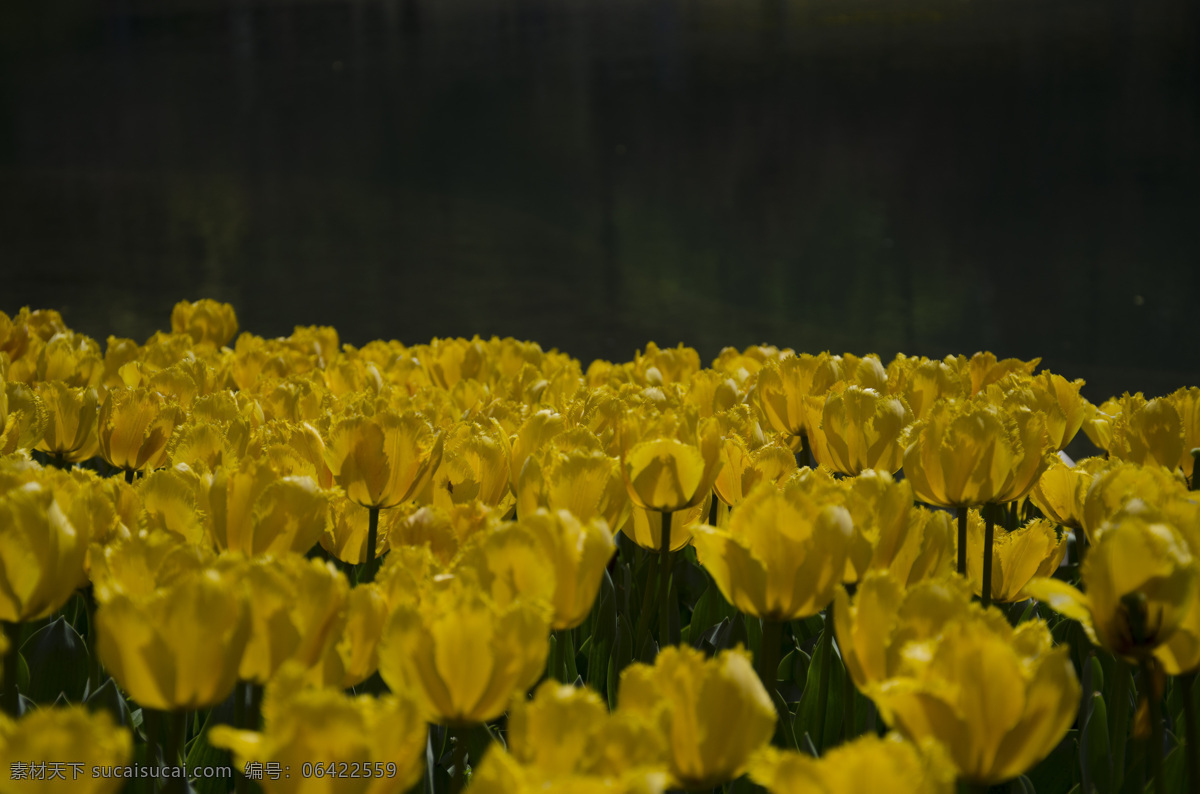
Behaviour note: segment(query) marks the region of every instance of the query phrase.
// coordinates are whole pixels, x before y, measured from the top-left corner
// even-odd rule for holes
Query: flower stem
[[[454,740],[453,761],[453,774],[450,789],[450,794],[459,794],[465,785],[466,777],[465,771],[466,763],[466,729],[458,728],[451,728]]]
[[[994,529],[993,510],[985,510],[985,530],[983,556],[982,589],[982,604],[985,610],[991,605],[992,567],[993,562],[992,555],[994,536]]]
[[[126,468],[124,472],[124,476],[126,484],[132,484],[134,480],[135,470],[130,468]]]
[[[852,678],[848,669],[843,669],[843,740],[848,741],[857,737],[856,694],[856,689]]]
[[[646,577],[641,610],[636,624],[634,645],[633,652],[634,658],[638,658],[647,640],[650,628],[650,622],[653,609],[653,600],[655,589],[655,578],[657,567],[652,559],[646,559]]]
[[[818,701],[816,727],[816,736],[812,737],[818,753],[824,753],[824,740],[829,694],[829,670],[831,663],[833,627],[833,605],[832,601],[826,609],[824,626],[820,640],[819,655]]]
[[[20,666],[19,652],[21,635],[21,624],[16,622],[3,621],[3,632],[8,645],[8,649],[4,656],[3,671],[3,712],[10,717],[17,718],[20,712],[19,701],[18,679]]]
[[[1194,791],[1200,790],[1200,737],[1197,733],[1197,719],[1194,698],[1194,684],[1198,673],[1194,671],[1178,677],[1181,686],[1184,702],[1184,718],[1186,729],[1185,757],[1187,762],[1189,781],[1189,790]]]
[[[1128,730],[1129,692],[1129,682],[1130,674],[1126,663],[1118,657],[1114,671],[1116,679],[1113,697],[1114,703],[1113,724],[1110,732],[1113,761],[1114,789],[1118,789],[1124,780],[1126,747]]]
[[[672,513],[665,510],[662,514],[662,527],[660,547],[659,599],[660,603],[659,628],[659,643],[660,649],[671,643],[670,630],[670,614],[672,606],[669,599],[670,591],[671,566],[672,556],[670,551],[671,533],[671,521]]]
[[[373,582],[375,577],[376,549],[379,515],[380,507],[369,507],[369,517],[368,532],[366,544],[366,568],[364,581],[368,583]]]
[[[180,767],[186,728],[187,711],[183,710],[176,710],[162,713],[166,723],[166,736],[164,760],[164,766],[173,767]],[[185,792],[187,788],[186,778],[172,776],[167,778],[163,792]]]
[[[966,577],[967,565],[966,548],[968,507],[964,505],[958,507],[958,547],[957,570],[958,574]]]
[[[1150,718],[1150,733],[1148,753],[1149,768],[1153,777],[1155,794],[1166,794],[1166,789],[1162,766],[1163,758],[1163,723],[1161,711],[1161,700],[1155,686],[1154,663],[1153,657],[1143,657],[1141,664],[1141,673],[1142,685],[1145,689],[1144,695],[1148,699]]]
[[[759,677],[768,694],[774,703],[776,698],[777,686],[777,675],[781,650],[783,622],[764,618],[762,622],[762,633],[760,653],[756,661],[756,665]]]

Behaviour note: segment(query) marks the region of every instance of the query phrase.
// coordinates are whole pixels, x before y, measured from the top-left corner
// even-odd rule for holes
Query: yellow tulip
[[[166,531],[146,531],[124,538],[119,538],[102,547],[98,545],[92,546],[90,576],[94,586],[94,593],[98,603],[105,603],[121,595],[137,600],[148,598],[174,581],[185,578],[209,565],[214,557],[208,548],[188,543],[179,535]]]
[[[121,687],[142,706],[163,710],[211,708],[225,699],[233,689],[251,628],[245,593],[232,576],[210,569],[174,581],[150,595],[135,599],[118,592],[98,608],[95,615],[98,657]]]
[[[947,626],[957,621],[978,619],[1006,621],[997,610],[986,611],[970,601],[970,585],[964,578],[956,575],[920,581],[909,587],[888,571],[873,571],[858,584],[855,596],[851,599],[844,589],[838,589],[834,611],[834,626],[843,661],[855,685],[864,692],[889,679],[914,674],[913,664],[918,663],[937,646]]]
[[[205,489],[204,479],[195,472],[185,467],[156,470],[136,482],[136,491],[141,501],[141,514],[138,527],[151,531],[166,531],[176,535],[193,545],[202,545],[210,548],[216,546],[206,526],[207,510],[202,507],[202,493]]]
[[[913,440],[904,453],[904,471],[917,499],[933,505],[951,507],[1013,501],[1027,494],[1050,461],[1044,419],[1029,411],[1004,411],[983,398],[966,401],[943,401],[934,406],[928,418],[914,426]]]
[[[1054,647],[1048,626],[1040,620],[1023,623],[1014,630],[1004,621],[979,618],[949,622],[933,647],[909,647],[910,669],[905,675],[887,680],[868,689],[882,717],[912,741],[934,739],[945,746],[963,781],[976,784],[994,784],[1020,776],[1040,761],[1061,741],[1078,713],[1081,692],[1066,646]]]
[[[1009,603],[1027,598],[1024,587],[1035,577],[1049,577],[1056,571],[1066,553],[1066,534],[1059,535],[1053,522],[1043,519],[1036,519],[1010,532],[1001,530],[995,534],[992,550],[991,597],[996,603]],[[968,520],[968,575],[972,582],[974,591],[978,595],[982,594],[984,531],[984,522],[977,511],[971,511]]]
[[[408,790],[422,775],[427,729],[415,702],[407,695],[393,694],[377,698],[367,695],[349,696],[336,689],[294,689],[299,683],[299,673],[290,669],[278,682],[268,686],[263,704],[263,730],[259,732],[236,730],[224,725],[215,726],[207,736],[213,747],[231,749],[239,768],[251,763],[280,763],[282,775],[264,775],[258,784],[269,794],[398,794]]]
[[[675,411],[653,411],[629,417],[622,429],[622,471],[630,498],[637,507],[662,512],[673,512],[696,506],[710,494],[720,466],[720,430],[714,419],[701,420],[693,407],[684,406]]]
[[[747,770],[755,753],[767,746],[776,724],[776,709],[754,670],[748,653],[741,649],[724,651],[710,659],[691,647],[664,647],[652,666],[634,662],[620,676],[617,713],[631,713],[655,722],[661,720],[668,739],[667,756],[668,766],[675,785],[691,789],[710,788],[738,777]]]
[[[127,781],[112,775],[112,767],[125,767],[133,757],[133,743],[129,729],[116,724],[108,713],[102,710],[93,713],[81,705],[32,710],[19,720],[0,715],[0,763],[6,771],[6,778],[0,789],[8,793],[33,789],[50,794],[77,792],[81,794],[116,794]],[[36,773],[32,765],[40,765]]]
[[[355,686],[369,678],[378,668],[378,643],[388,616],[388,604],[380,587],[372,583],[361,583],[350,589],[342,609],[335,620],[321,656],[309,671],[308,678],[315,685],[343,689]]]
[[[85,581],[84,564],[89,539],[84,532],[74,526],[55,499],[53,492],[38,482],[30,482],[0,492],[0,527],[3,533],[0,550],[0,620],[14,623],[41,619],[56,612]]]
[[[339,421],[330,429],[325,459],[334,476],[352,501],[369,508],[390,508],[409,500],[424,487],[441,462],[443,446],[442,434],[435,432],[419,414],[412,412],[398,414],[388,410],[381,410],[370,416],[355,416]]]
[[[1190,448],[1185,448],[1183,421],[1177,408],[1169,398],[1157,398],[1141,403],[1128,403],[1113,421],[1111,442],[1108,451],[1112,457],[1144,465],[1161,465],[1172,471],[1180,466],[1185,455],[1190,458]]]
[[[1148,504],[1162,504],[1177,496],[1183,496],[1187,491],[1184,482],[1164,467],[1151,464],[1145,466],[1111,460],[1104,468],[1095,474],[1083,500],[1081,524],[1090,542],[1095,543],[1104,526],[1122,510],[1132,500],[1136,499]]]
[[[532,514],[521,516],[519,523],[531,531],[540,543],[546,558],[554,567],[556,583],[553,596],[554,616],[550,627],[557,631],[576,627],[586,619],[597,596],[606,567],[616,550],[612,532],[601,518],[584,523],[565,510],[553,512],[539,510]]]
[[[1085,382],[1081,380],[1069,381],[1061,375],[1053,374],[1047,370],[1040,373],[1031,380],[1038,402],[1038,407],[1045,413],[1050,413],[1054,409],[1061,413],[1061,420],[1055,421],[1055,431],[1051,434],[1050,445],[1053,450],[1062,450],[1072,441],[1082,426],[1087,414],[1088,403],[1080,392]]]
[[[804,354],[787,356],[777,361],[768,361],[759,372],[756,387],[758,404],[774,431],[797,437],[808,430],[808,417],[805,402],[813,397],[822,398],[836,382],[842,378],[840,362],[826,352],[815,356]]]
[[[1169,638],[1155,649],[1154,655],[1162,665],[1164,672],[1169,675],[1179,675],[1194,672],[1200,668],[1200,591],[1200,575],[1193,582],[1192,608],[1188,609],[1181,623]],[[1163,506],[1160,514],[1163,520],[1175,527],[1187,543],[1194,559],[1200,560],[1200,504],[1190,493],[1188,497],[1178,496],[1169,499]]]
[[[1029,495],[1034,504],[1050,519],[1063,526],[1079,529],[1083,527],[1084,502],[1094,478],[1110,467],[1109,461],[1104,458],[1096,457],[1084,459],[1072,465],[1057,456],[1041,476]]]
[[[251,632],[239,668],[238,679],[265,684],[286,661],[294,660],[307,669],[322,658],[349,594],[349,583],[332,563],[306,559],[292,552],[277,556],[246,559],[223,557],[217,566],[247,585]]]
[[[1200,490],[1196,485],[1194,466],[1195,460],[1190,451],[1200,446],[1200,387],[1190,387],[1177,390],[1167,397],[1180,417],[1183,438],[1182,455],[1179,463],[1193,490]]]
[[[818,760],[798,752],[769,748],[757,757],[750,771],[751,779],[763,786],[772,794],[800,794],[805,791],[823,794],[874,794],[881,789],[896,794],[952,794],[955,790],[955,769],[942,746],[932,738],[915,745],[894,733],[884,738],[868,735],[828,751]]]
[[[656,730],[657,724],[621,712],[611,714],[594,691],[548,681],[539,686],[532,699],[515,698],[508,716],[507,748],[493,747],[472,779],[471,791],[480,794],[510,794],[527,791],[589,792],[663,792],[667,782],[664,738]]]
[[[817,462],[844,474],[855,475],[866,469],[877,469],[893,473],[900,469],[905,451],[903,441],[905,432],[913,422],[913,414],[901,397],[882,395],[873,389],[850,385],[844,389],[832,391],[819,409],[814,402],[809,424],[813,455]]]
[[[1044,578],[1034,580],[1026,587],[1029,593],[1063,615],[1079,622],[1093,642],[1135,663],[1169,641],[1191,608],[1196,596],[1197,563],[1186,541],[1171,524],[1127,511],[1120,514],[1102,530],[1082,565],[1081,576],[1084,593],[1060,580]]]
[[[965,399],[972,393],[970,376],[952,356],[942,361],[907,357],[900,354],[887,368],[889,392],[903,397],[917,419],[926,419],[940,399]]]
[[[188,334],[196,345],[205,344],[220,347],[228,343],[236,334],[238,327],[235,311],[229,303],[222,303],[209,299],[202,299],[194,302],[181,301],[174,306],[171,317],[172,332],[176,334]]]
[[[784,444],[776,442],[764,444],[753,449],[737,434],[727,434],[722,441],[721,452],[721,465],[714,483],[715,494],[728,506],[737,506],[759,483],[766,482],[778,485],[798,469],[794,453]]]
[[[303,554],[314,546],[330,526],[329,501],[311,477],[280,477],[266,464],[250,460],[236,469],[221,468],[204,482],[207,487],[201,490],[201,508],[208,519],[208,531],[217,549],[241,552],[250,555],[291,551]]]
[[[379,672],[392,691],[413,692],[427,719],[452,726],[470,725],[494,719],[504,712],[512,695],[529,689],[544,671],[549,649],[549,608],[543,603],[519,599],[502,608],[467,574],[440,577],[418,601],[397,603],[379,641]]]
[[[94,387],[83,387],[73,388],[60,381],[37,383],[35,389],[47,411],[47,424],[42,440],[37,444],[37,448],[71,463],[83,461],[95,456],[100,449],[96,430],[99,405],[98,393]]]
[[[733,347],[724,347],[712,363],[712,368],[733,379],[738,385],[739,390],[747,388],[767,361],[772,360],[778,361],[784,356],[784,352],[772,346],[760,345],[752,345],[741,351]]]
[[[773,621],[793,620],[817,614],[833,599],[835,589],[842,579],[853,528],[849,512],[841,505],[821,501],[819,495],[795,487],[782,492],[770,485],[762,485],[733,510],[727,531],[700,524],[692,530],[698,559],[712,577],[727,600],[742,612]]]
[[[1122,411],[1126,403],[1133,401],[1144,404],[1145,400],[1141,393],[1131,396],[1127,393],[1121,398],[1110,398],[1097,407],[1089,403],[1085,408],[1085,415],[1083,426],[1084,433],[1094,445],[1107,452],[1111,446],[1113,430],[1113,422]]]
[[[600,449],[575,448],[567,450],[549,449],[526,459],[516,482],[517,516],[527,515],[540,508],[569,511],[583,522],[599,517],[613,530],[624,525],[630,514],[631,504],[621,473],[620,461],[607,455]]]
[[[668,551],[675,552],[687,546],[693,539],[693,532],[696,526],[706,521],[710,514],[712,495],[695,506],[666,514],[633,506],[626,522],[621,531],[643,549],[653,552],[662,552],[662,521],[665,514],[670,526]]]
[[[453,571],[476,582],[498,610],[506,609],[516,602],[534,602],[545,608],[553,619],[558,571],[536,531],[524,522],[504,522],[476,535],[466,544],[452,567]]]
[[[945,512],[928,510],[913,505],[912,487],[905,481],[896,481],[885,471],[866,470],[856,477],[847,478],[836,484],[844,490],[845,505],[851,515],[855,533],[850,543],[844,580],[847,584],[858,581],[870,570],[891,570],[900,580],[909,582],[950,572],[954,556],[954,538],[950,518]]]
[[[166,460],[167,444],[175,428],[183,418],[182,410],[158,392],[146,389],[114,389],[109,391],[99,411],[97,425],[100,454],[111,465],[129,472],[160,468]]]
[[[971,381],[972,394],[978,394],[990,385],[1010,375],[1016,375],[1022,379],[1028,379],[1042,359],[1038,358],[1026,362],[1015,358],[999,360],[992,352],[983,351],[975,353],[968,360],[962,356],[957,357],[957,365],[969,374]]]
[[[421,502],[447,508],[475,500],[510,512],[515,500],[510,484],[509,459],[509,443],[506,435],[496,420],[485,417],[476,418],[456,423],[447,433],[441,464],[418,496]]]
[[[49,416],[41,398],[28,386],[5,378],[2,367],[0,367],[0,455],[7,455],[19,450],[28,450],[34,448],[41,440],[48,426]]]

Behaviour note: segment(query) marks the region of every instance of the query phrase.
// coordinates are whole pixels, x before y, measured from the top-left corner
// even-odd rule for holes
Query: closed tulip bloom
[[[239,328],[234,308],[229,303],[222,303],[209,299],[202,299],[194,302],[181,301],[174,306],[171,317],[172,332],[176,334],[188,334],[196,345],[205,344],[220,347],[232,340]]]
[[[904,740],[899,734],[893,733],[884,738],[869,734],[828,751],[819,760],[800,752],[769,748],[758,757],[750,769],[750,777],[773,794],[877,794],[883,781],[887,781],[885,790],[894,794],[954,794],[956,772],[943,747],[932,739],[917,744]]]
[[[471,791],[483,794],[511,794],[531,792],[660,792],[666,788],[665,744],[654,723],[623,712],[611,715],[596,693],[590,690],[548,681],[539,686],[532,699],[515,698],[508,716],[507,748],[493,747],[472,779]]]
[[[119,593],[98,608],[95,617],[99,658],[125,692],[143,706],[163,710],[210,708],[220,703],[232,692],[251,629],[249,610],[244,592],[233,577],[208,569],[177,580],[146,597],[134,598]]]
[[[1162,504],[1177,496],[1182,496],[1188,492],[1182,479],[1163,466],[1110,461],[1106,467],[1095,474],[1083,500],[1081,524],[1090,541],[1094,543],[1105,526],[1134,498],[1149,504]]]
[[[1066,554],[1066,534],[1059,535],[1053,522],[1043,519],[1036,519],[1010,532],[1000,531],[995,535],[992,549],[991,594],[995,603],[1007,603],[1028,598],[1024,588],[1035,577],[1047,577],[1054,574]],[[984,540],[984,522],[977,511],[971,511],[968,520],[968,574],[977,595],[982,593],[982,563]]]
[[[1047,625],[1040,620],[1025,622],[1013,630],[1005,621],[976,618],[949,623],[935,646],[913,651],[910,672],[868,689],[883,718],[913,742],[934,739],[945,746],[961,780],[976,784],[996,784],[1022,775],[1049,754],[1068,731],[1078,712],[1081,691],[1066,646],[1055,647]]]
[[[818,416],[810,422],[813,456],[818,462],[844,474],[855,475],[866,469],[876,469],[893,473],[900,469],[904,454],[903,435],[913,421],[913,413],[900,397],[882,395],[873,389],[851,385],[843,390],[830,392]]]
[[[6,769],[15,770],[18,763],[57,765],[68,771],[74,763],[76,770],[85,771],[77,777],[71,772],[56,776],[47,773],[35,783],[23,783],[14,775],[4,788],[5,792],[25,790],[27,786],[51,794],[75,792],[82,794],[115,794],[126,784],[123,778],[93,774],[92,769],[127,765],[133,757],[133,744],[129,729],[116,724],[108,712],[101,710],[94,713],[81,705],[30,710],[19,721],[0,715],[0,762]]]
[[[598,449],[579,448],[567,450],[552,449],[526,459],[517,480],[517,516],[527,515],[540,508],[569,511],[580,520],[602,519],[611,528],[620,528],[629,516],[631,504],[621,473],[621,462]]]
[[[943,511],[931,511],[913,505],[911,486],[904,480],[897,481],[885,471],[867,470],[855,477],[845,479],[838,483],[846,489],[845,506],[849,510],[854,526],[854,535],[850,544],[844,581],[850,583],[858,581],[870,570],[890,570],[905,582],[948,573],[954,559],[954,540],[950,517]]]
[[[1154,653],[1167,675],[1179,675],[1193,672],[1200,668],[1200,575],[1193,582],[1192,608],[1188,609],[1181,623],[1168,639],[1155,649]],[[1160,514],[1163,520],[1170,523],[1186,541],[1194,559],[1200,559],[1200,502],[1187,497],[1177,497],[1169,500],[1163,507]]]
[[[1094,478],[1111,466],[1105,458],[1096,457],[1084,459],[1072,465],[1057,456],[1043,473],[1029,495],[1034,504],[1050,519],[1063,526],[1079,529],[1083,526],[1084,501]]]
[[[554,567],[556,583],[553,596],[554,616],[550,627],[555,630],[569,629],[580,625],[587,617],[596,598],[607,564],[617,550],[612,532],[602,519],[594,519],[584,524],[568,512],[539,510],[533,514],[522,516],[518,522],[532,532],[542,546],[546,560]]]
[[[1161,465],[1172,471],[1181,464],[1184,456],[1190,457],[1190,448],[1184,448],[1183,422],[1178,410],[1169,398],[1157,398],[1141,403],[1127,404],[1124,409],[1113,421],[1113,436],[1108,451],[1112,457],[1143,465]]]
[[[838,360],[826,353],[815,356],[804,354],[788,356],[778,361],[768,361],[760,371],[755,388],[759,405],[771,427],[778,432],[797,437],[808,429],[807,401],[814,397],[823,397],[842,376]]]
[[[398,414],[388,410],[382,410],[370,416],[356,416],[341,420],[330,429],[325,458],[334,476],[352,501],[370,508],[390,508],[409,500],[424,487],[441,462],[443,444],[442,437],[419,414],[412,412]]]
[[[1047,578],[1034,580],[1027,587],[1029,593],[1063,615],[1079,622],[1093,642],[1130,661],[1137,662],[1168,642],[1191,608],[1196,595],[1197,563],[1186,541],[1171,524],[1126,511],[1105,527],[1084,560],[1081,575],[1084,593],[1063,581]]]
[[[495,419],[480,416],[473,419],[456,423],[447,433],[444,455],[431,480],[418,495],[422,504],[432,504],[445,508],[477,500],[494,507],[502,507],[505,513],[509,513],[516,500],[510,484],[509,443],[504,430]]]
[[[41,619],[56,612],[85,581],[84,565],[89,538],[74,526],[56,501],[53,493],[38,482],[29,482],[0,493],[0,620],[14,623]]]
[[[1145,400],[1140,392],[1132,397],[1127,393],[1121,398],[1112,397],[1106,400],[1099,406],[1088,404],[1085,409],[1085,415],[1082,428],[1089,440],[1101,450],[1108,451],[1112,443],[1113,421],[1123,411],[1123,404],[1131,400],[1135,400],[1144,404]]]
[[[1190,451],[1200,446],[1200,387],[1180,388],[1167,397],[1180,416],[1183,439],[1183,447],[1180,465],[1193,490],[1197,490],[1194,470],[1195,460]]]
[[[278,556],[249,559],[223,558],[218,566],[246,584],[250,609],[251,631],[239,668],[239,679],[265,684],[286,661],[293,660],[307,669],[319,661],[331,639],[331,634],[344,608],[350,589],[348,582],[332,563],[305,559],[297,554],[288,553]]]
[[[41,398],[30,388],[24,384],[5,379],[3,369],[0,369],[0,455],[8,455],[15,451],[32,449],[40,442],[47,428],[49,416]]]
[[[99,406],[99,395],[94,387],[71,387],[60,381],[37,383],[36,391],[46,409],[47,422],[44,434],[37,448],[71,463],[83,461],[95,456],[99,450],[97,431],[97,421]]]
[[[1055,408],[1061,415],[1061,419],[1056,419],[1050,439],[1050,447],[1055,450],[1062,450],[1072,441],[1081,428],[1086,417],[1089,404],[1080,392],[1085,382],[1081,380],[1069,381],[1062,376],[1044,370],[1030,381],[1038,398],[1038,405],[1046,414]]]
[[[662,720],[668,737],[667,758],[671,775],[677,785],[689,789],[710,788],[732,780],[745,772],[755,753],[767,746],[776,724],[775,707],[755,672],[748,653],[741,649],[723,651],[709,660],[694,648],[673,646],[662,649],[653,666],[633,663],[621,674],[617,711],[643,715],[649,720]]]
[[[844,506],[822,502],[818,496],[797,488],[781,491],[764,484],[733,511],[727,531],[701,525],[693,530],[698,559],[712,577],[728,601],[747,614],[775,621],[793,620],[816,614],[832,600],[836,586],[842,581],[848,550],[853,533],[851,516]]]
[[[684,406],[674,411],[650,412],[629,417],[622,429],[622,471],[630,498],[636,506],[649,510],[672,512],[696,506],[710,494],[720,466],[720,429],[714,419],[700,419],[694,408]]]
[[[291,551],[303,554],[314,546],[330,526],[329,500],[311,477],[279,477],[267,464],[250,460],[236,469],[221,468],[206,481],[207,488],[201,491],[202,509],[208,517],[208,530],[217,549],[241,552],[248,555]]]
[[[859,583],[853,600],[843,588],[838,590],[834,612],[834,625],[838,643],[845,666],[856,686],[865,693],[873,686],[892,678],[913,674],[912,664],[921,660],[906,653],[906,647],[931,649],[937,645],[947,626],[956,621],[978,618],[1005,621],[996,610],[986,611],[970,601],[969,582],[958,575],[920,581],[909,587],[888,571],[873,571]]]
[[[544,671],[549,649],[549,610],[545,604],[519,599],[502,608],[469,576],[442,577],[417,602],[397,603],[381,637],[379,649],[379,672],[391,690],[413,692],[426,719],[451,726],[470,725],[494,719],[504,712],[511,697],[530,688]]]
[[[373,583],[359,583],[350,590],[331,628],[321,656],[307,674],[307,679],[315,685],[343,689],[356,686],[372,676],[378,669],[378,643],[389,614],[388,604],[381,588]]]
[[[224,725],[215,726],[207,735],[212,746],[231,750],[239,767],[252,763],[279,763],[291,773],[258,781],[266,794],[397,794],[408,790],[422,775],[427,729],[416,703],[408,695],[392,694],[377,698],[369,695],[350,696],[337,689],[291,689],[299,684],[299,674],[289,670],[278,683],[269,686],[263,704],[263,728],[262,732],[236,730]],[[350,774],[321,774],[317,769],[349,769]]]
[[[130,471],[138,471],[159,468],[165,463],[168,443],[175,428],[183,418],[183,412],[160,393],[146,389],[114,389],[109,391],[99,410],[97,425],[100,454],[112,466]]]
[[[198,546],[171,532],[151,530],[116,539],[102,547],[97,545],[92,547],[90,577],[93,583],[95,596],[99,603],[105,603],[120,595],[135,599],[146,599],[176,580],[184,579],[211,564],[214,556],[207,546]]]
[[[202,495],[206,488],[204,478],[189,468],[181,466],[176,468],[160,469],[149,474],[137,481],[135,487],[141,502],[141,513],[138,526],[150,531],[165,531],[175,534],[190,544],[210,548],[215,546],[206,524],[207,510],[202,507]]]
[[[904,455],[904,471],[917,499],[936,506],[952,507],[1010,501],[1021,498],[1032,488],[1049,462],[1044,419],[1028,411],[1006,412],[983,398],[966,401],[948,401],[937,403],[926,420],[915,425],[913,438]]]
[[[952,356],[943,361],[933,360],[922,357],[907,357],[900,354],[887,366],[888,392],[903,397],[917,419],[926,419],[939,399],[964,399],[972,394],[970,376]]]
[[[778,485],[798,469],[794,453],[784,444],[776,442],[764,444],[752,449],[738,434],[727,434],[721,444],[721,466],[714,482],[714,489],[717,495],[726,505],[737,506],[759,483],[768,482]]]
[[[962,356],[956,357],[958,366],[969,374],[971,380],[972,394],[978,394],[989,386],[1011,375],[1016,375],[1023,379],[1030,377],[1042,359],[1038,358],[1028,361],[1012,358],[999,360],[992,352],[983,351],[974,353],[968,360]]]

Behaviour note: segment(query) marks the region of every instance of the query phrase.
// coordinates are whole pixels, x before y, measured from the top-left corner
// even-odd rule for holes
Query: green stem
[[[166,731],[165,754],[163,762],[165,766],[174,767],[180,767],[186,727],[187,712],[183,710],[162,712],[162,716],[166,723]],[[186,778],[172,776],[167,779],[163,788],[163,792],[179,793],[186,792],[187,788]]]
[[[633,657],[637,658],[645,644],[648,637],[653,606],[653,600],[655,589],[655,578],[657,567],[652,559],[646,559],[646,577],[641,610],[636,624]]]
[[[833,602],[826,608],[825,623],[820,640],[819,655],[818,701],[816,727],[816,736],[811,737],[818,752],[823,754],[825,729],[829,695],[829,670],[831,662],[833,627]]]
[[[1124,779],[1126,747],[1128,731],[1129,711],[1129,671],[1125,662],[1118,657],[1114,668],[1115,678],[1113,722],[1111,731],[1114,784],[1113,789],[1118,791]]]
[[[848,669],[843,669],[843,739],[849,741],[857,736],[856,715],[856,689],[852,678]]]
[[[130,468],[126,468],[124,472],[124,476],[126,484],[132,484],[134,480],[135,470]]]
[[[808,467],[812,468],[812,458],[810,445],[806,434],[803,430],[798,434],[801,442],[801,449],[799,455],[800,459],[798,462],[801,467]]]
[[[1197,733],[1197,720],[1194,696],[1194,684],[1198,673],[1194,671],[1178,677],[1181,686],[1184,702],[1184,719],[1186,730],[1185,758],[1187,763],[1190,791],[1200,791],[1200,737]]]
[[[264,689],[263,685],[251,681],[246,683],[247,690],[246,721],[245,729],[253,731],[258,731],[261,724],[261,707]]]
[[[1153,776],[1155,794],[1166,794],[1165,781],[1162,768],[1163,742],[1163,723],[1161,711],[1161,700],[1154,687],[1154,662],[1152,657],[1144,657],[1141,663],[1141,682],[1145,690],[1145,695],[1148,699],[1150,716],[1151,730],[1147,755],[1151,772]]]
[[[757,672],[762,683],[774,703],[776,699],[777,687],[777,677],[781,648],[783,622],[764,618],[762,622],[762,628],[761,651],[756,662]]]
[[[1090,742],[1088,738],[1089,733],[1087,729],[1092,709],[1093,678],[1091,661],[1094,655],[1094,650],[1089,650],[1084,660],[1081,684],[1082,695],[1078,717],[1079,733],[1079,746],[1080,778],[1083,791],[1088,792],[1092,791],[1091,778],[1091,772],[1088,760],[1091,756],[1089,750]]]
[[[659,628],[659,645],[661,650],[671,643],[670,628],[670,614],[672,606],[670,602],[670,586],[672,556],[670,550],[672,513],[665,510],[662,514],[662,527],[660,549],[659,597],[660,603]]]
[[[991,605],[992,565],[992,554],[994,535],[994,529],[993,510],[985,508],[985,529],[983,557],[982,588],[982,604],[985,610]]]
[[[368,583],[373,582],[375,577],[376,559],[376,546],[380,507],[369,507],[369,519],[368,532],[366,544],[366,568],[364,581]]]
[[[450,788],[450,794],[459,794],[465,785],[466,777],[465,771],[466,763],[466,735],[467,729],[459,728],[447,728],[453,732],[454,746],[452,765],[454,770]]]
[[[20,660],[19,653],[22,627],[20,623],[3,621],[3,632],[8,645],[8,649],[4,656],[3,677],[3,712],[10,717],[16,719],[20,714],[18,681],[20,666]]]
[[[958,507],[958,540],[957,571],[959,575],[966,576],[967,568],[966,543],[967,535],[967,523],[968,507],[964,505]]]
[[[233,719],[234,727],[240,730],[246,730],[247,701],[249,697],[248,684],[240,679],[235,683],[233,695],[234,701],[234,714]],[[237,774],[234,781],[235,794],[245,794],[248,790],[248,782],[244,774]]]
[[[576,660],[576,650],[574,640],[574,629],[567,629],[559,632],[563,639],[563,655],[565,668],[567,679],[566,683],[574,685],[579,676]]]

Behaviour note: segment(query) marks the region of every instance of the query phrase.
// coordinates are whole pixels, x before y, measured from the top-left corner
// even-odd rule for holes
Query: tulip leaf
[[[828,748],[836,744],[840,736],[843,710],[843,699],[845,671],[837,652],[830,648],[829,654],[816,653],[808,669],[804,688],[795,717],[795,730],[798,735],[806,733],[813,737],[813,742],[817,743],[817,726],[819,714],[821,694],[820,682],[823,666],[828,664],[826,687],[825,721],[822,741],[818,743],[820,747]]]
[[[778,717],[773,744],[784,747],[788,749],[799,750],[800,746],[796,736],[792,713],[789,711],[788,705],[778,692],[772,693]]]
[[[615,699],[616,691],[616,684],[619,680],[620,673],[632,662],[634,655],[632,627],[627,617],[618,616],[617,623],[616,641],[612,658],[614,668],[609,681],[609,694],[610,700]]]
[[[126,701],[113,679],[109,677],[94,691],[89,693],[84,705],[91,711],[106,710],[117,724],[126,727],[133,726],[133,717]]]
[[[207,740],[207,732],[210,726],[221,724],[234,725],[234,699],[231,697],[209,711],[203,725],[192,740],[186,754],[186,765],[190,768],[205,766],[216,767],[232,767],[233,763],[230,751],[212,747]],[[192,782],[191,787],[199,794],[221,794],[229,789],[229,778],[213,778],[199,778]]]
[[[1079,778],[1078,760],[1079,752],[1078,731],[1071,730],[1048,756],[1026,774],[1033,790],[1044,792],[1064,792],[1076,783]]]
[[[700,648],[705,634],[715,626],[719,625],[723,619],[732,618],[736,611],[724,598],[715,584],[710,582],[708,586],[697,601],[693,611],[688,629],[687,641],[695,647]]]
[[[747,648],[751,653],[752,657],[757,658],[762,651],[762,638],[763,632],[761,619],[753,617],[743,620],[746,627],[747,641]]]
[[[28,687],[23,692],[37,703],[53,703],[62,694],[71,702],[81,701],[85,693],[88,679],[89,659],[86,643],[61,613],[57,618],[41,628],[26,640],[22,648],[22,653],[32,671]]]
[[[1162,772],[1166,791],[1178,792],[1187,791],[1187,771],[1186,744],[1178,742],[1163,761]],[[1147,790],[1152,790],[1148,785]]]

